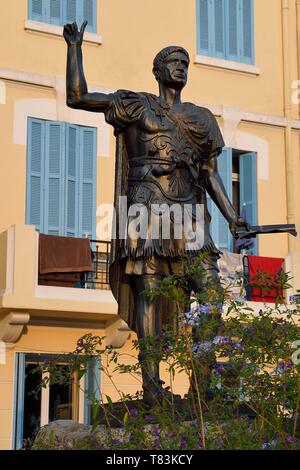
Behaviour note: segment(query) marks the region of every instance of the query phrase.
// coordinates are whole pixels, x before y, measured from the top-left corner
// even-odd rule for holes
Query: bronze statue
[[[137,334],[139,339],[160,335],[162,324],[169,312],[165,299],[151,300],[144,292],[155,287],[159,281],[172,272],[181,255],[187,253],[192,257],[201,252],[208,252],[208,258],[203,264],[207,278],[214,278],[218,283],[218,272],[217,261],[220,253],[214,244],[209,231],[210,217],[207,207],[206,191],[228,221],[231,232],[234,236],[238,228],[248,230],[248,225],[235,211],[227,195],[218,171],[217,159],[223,148],[224,142],[215,117],[208,109],[189,103],[181,103],[181,92],[186,84],[189,64],[189,54],[183,47],[169,46],[160,51],[154,59],[153,72],[159,87],[159,97],[149,93],[120,90],[112,94],[89,93],[83,71],[81,48],[86,21],[78,32],[76,23],[64,25],[64,37],[68,45],[67,72],[67,105],[72,108],[104,113],[106,121],[114,127],[117,143],[115,204],[120,195],[127,196],[129,209],[133,204],[141,204],[149,208],[152,204],[177,204],[192,207],[200,203],[204,209],[204,239],[202,245],[187,251],[185,234],[179,240],[172,236],[168,239],[151,237],[153,227],[148,223],[145,237],[136,239],[128,233],[126,238],[113,241],[113,259],[110,272],[111,287],[119,305],[119,314]],[[147,361],[147,352],[141,348],[139,356],[142,366],[144,402],[151,405],[166,393],[159,372],[159,361]],[[207,279],[203,279],[191,279],[190,289],[196,291],[201,290]],[[175,220],[171,220],[174,229]]]

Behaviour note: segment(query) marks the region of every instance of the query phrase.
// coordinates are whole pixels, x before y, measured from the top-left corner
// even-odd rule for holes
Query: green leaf
[[[93,421],[97,419],[96,418],[98,417],[99,406],[97,402],[96,404],[95,401],[92,405],[92,417]]]
[[[113,403],[111,397],[107,395],[104,395],[106,398],[108,402],[110,410],[111,409],[113,408]]]
[[[128,423],[129,417],[129,412],[127,411],[124,416],[123,421],[125,427],[127,423]]]

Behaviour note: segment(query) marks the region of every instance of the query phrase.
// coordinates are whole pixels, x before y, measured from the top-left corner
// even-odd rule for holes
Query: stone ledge
[[[31,20],[25,20],[24,29],[30,31],[38,32],[56,36],[63,37],[63,28],[62,26],[45,23],[35,21]],[[95,33],[89,32],[85,32],[84,37],[84,42],[85,42],[97,45],[101,45],[103,41],[101,36]]]
[[[231,61],[218,58],[201,55],[196,55],[193,63],[212,67],[219,68],[228,70],[240,72],[252,75],[257,76],[261,74],[260,68],[254,65],[250,64]]]

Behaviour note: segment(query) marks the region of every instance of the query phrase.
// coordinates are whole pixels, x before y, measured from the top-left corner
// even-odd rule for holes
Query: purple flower
[[[184,313],[184,319],[187,324],[188,325],[192,326],[196,326],[198,324],[199,320],[198,312],[197,307],[192,307],[190,311]]]
[[[218,336],[216,336],[213,340],[213,344],[218,345],[218,344],[222,345],[229,344],[230,340],[228,337]]]
[[[201,342],[195,343],[192,347],[192,351],[194,354],[198,354],[201,352],[209,352],[212,350],[212,346],[213,346],[212,342],[207,341],[205,342]]]
[[[278,370],[280,373],[284,373],[285,371],[285,363],[284,361],[280,361],[278,366]]]
[[[157,440],[159,439],[155,440],[154,445],[156,450],[160,450],[161,448],[161,446],[159,440]]]
[[[153,418],[151,415],[146,415],[145,417],[146,421],[150,422],[151,420],[152,422]]]
[[[239,343],[239,342],[235,344],[234,347],[235,350],[240,353],[243,351],[243,347],[241,343]]]
[[[296,440],[295,436],[287,436],[286,439],[285,439],[287,443],[291,444],[297,442],[297,438]]]
[[[180,440],[180,448],[184,448],[185,447],[187,443],[187,440],[183,435]]]
[[[160,437],[160,432],[159,425],[153,425],[152,427],[152,431],[155,437]]]
[[[204,305],[199,306],[199,309],[200,313],[205,314],[209,313],[213,309],[212,305],[208,304],[204,304]]]
[[[245,298],[241,296],[236,296],[234,299],[234,301],[239,303],[243,303],[245,302]]]
[[[262,450],[263,448],[264,450],[274,448],[276,445],[276,440],[273,440],[269,442],[265,442],[262,446]]]
[[[117,439],[113,439],[112,442],[113,445],[120,445],[121,443],[121,441]]]
[[[224,370],[224,366],[220,365],[221,366],[217,366],[215,370],[215,371],[218,375],[222,375],[222,374]]]
[[[274,398],[271,394],[268,398],[268,401],[273,401],[274,399]]]
[[[130,411],[130,415],[133,417],[137,417],[138,416],[138,412],[136,408],[132,408]]]

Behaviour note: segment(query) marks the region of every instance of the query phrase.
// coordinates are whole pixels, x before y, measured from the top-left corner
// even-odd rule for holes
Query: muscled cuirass
[[[217,251],[211,239],[209,232],[210,217],[207,210],[205,190],[201,173],[203,162],[207,161],[214,150],[222,146],[222,138],[214,117],[209,111],[189,103],[181,103],[172,108],[155,95],[120,91],[115,94],[115,104],[106,114],[106,120],[114,125],[116,131],[123,133],[128,168],[127,181],[125,191],[128,207],[128,225],[134,218],[130,211],[133,206],[147,208],[148,213],[147,230],[140,237],[132,236],[130,229],[121,244],[122,255],[130,258],[149,257],[154,255],[176,257],[188,251],[187,237],[184,231],[181,238],[174,237],[174,224],[184,224],[183,218],[189,213],[192,223],[191,227],[192,231],[203,230],[204,235],[201,244],[193,245],[192,252],[198,252],[202,250]],[[182,207],[182,212],[170,212],[170,238],[163,237],[161,231],[153,225],[160,223],[164,212],[175,205]],[[204,212],[202,227],[197,228],[196,213],[197,204],[201,205]],[[156,218],[150,217],[157,211]]]

